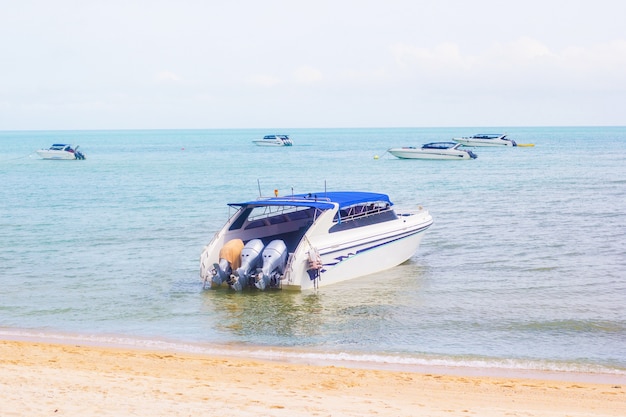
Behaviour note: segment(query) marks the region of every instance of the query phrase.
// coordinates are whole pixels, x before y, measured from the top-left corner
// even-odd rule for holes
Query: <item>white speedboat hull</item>
[[[252,142],[259,146],[275,147],[286,146],[291,146],[291,144],[287,144],[280,140],[255,140]]]
[[[68,144],[53,144],[50,148],[46,149],[41,149],[35,152],[43,159],[50,160],[85,160],[85,155],[78,150],[79,146],[74,147]]]
[[[357,203],[319,200],[317,196],[304,198],[300,195],[290,201],[286,196],[230,205],[240,207],[202,252],[200,260],[200,275],[206,286],[210,282],[212,287],[223,287],[225,272],[229,267],[219,255],[222,248],[237,240],[247,242],[244,250],[252,243],[262,240],[267,249],[281,239],[287,244],[283,246],[288,253],[286,264],[275,270],[262,270],[257,264],[257,273],[251,268],[246,269],[246,273],[233,273],[226,284],[237,291],[254,284],[259,289],[269,287],[293,290],[308,290],[337,283],[380,272],[405,262],[418,250],[424,233],[433,223],[432,216],[423,208],[396,213],[389,201],[363,200]],[[269,215],[251,214],[259,208]],[[388,196],[372,193],[361,193],[369,196]],[[289,206],[294,200],[297,210]],[[254,253],[260,253],[261,248],[256,248]],[[242,265],[245,260],[242,250]],[[265,282],[260,282],[260,278],[265,277]]]
[[[253,140],[252,142],[259,146],[277,147],[282,146],[292,146],[293,142],[288,135],[266,135],[263,139],[257,140]]]
[[[65,151],[39,150],[35,152],[43,159],[50,160],[75,160],[77,156],[73,153]]]
[[[474,159],[467,152],[460,150],[456,150],[448,151],[444,150],[440,151],[434,150],[425,150],[417,148],[392,148],[387,151],[393,155],[401,159],[419,159],[442,160],[465,160]]]
[[[324,266],[317,281],[310,279],[307,273],[309,248],[306,244],[296,252],[291,268],[285,276],[283,283],[283,289],[306,290],[330,285],[387,270],[408,260],[418,249],[423,237],[424,233],[432,223],[432,219],[429,215],[423,217],[421,223],[417,223],[409,227],[383,232],[377,236],[365,236],[357,241],[336,245],[331,241],[325,242],[312,241],[311,245],[318,248]],[[375,233],[373,229],[366,233]]]
[[[514,146],[510,141],[490,140],[485,140],[466,138],[453,138],[454,141],[461,144],[465,146],[488,147],[501,147]]]
[[[517,146],[516,141],[506,138],[507,135],[491,134],[482,134],[469,137],[452,138],[452,140],[465,146],[488,147],[512,147]]]
[[[400,159],[420,159],[443,160],[465,160],[474,159],[477,157],[471,150],[461,149],[461,144],[453,142],[433,142],[425,144],[421,148],[413,147],[403,147],[391,148],[386,151]]]

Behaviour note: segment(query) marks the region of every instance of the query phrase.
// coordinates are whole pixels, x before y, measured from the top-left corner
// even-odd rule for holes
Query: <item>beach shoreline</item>
[[[514,415],[547,416],[626,416],[626,385],[616,383],[596,383],[540,378],[453,375],[446,373],[426,373],[338,366],[330,366],[156,350],[17,340],[0,340],[0,408],[5,416],[44,416],[163,415],[174,416],[201,413],[205,415],[256,416],[332,415],[349,416],[373,415],[392,416],[431,416],[470,415],[491,416]]]
[[[131,337],[117,334],[87,335],[57,331],[53,333],[19,329],[5,329],[0,334],[0,341],[9,341],[80,346],[128,350],[151,351],[186,355],[187,354],[215,357],[317,366],[331,366],[370,370],[401,371],[425,374],[436,374],[469,377],[511,377],[515,378],[626,385],[626,370],[607,368],[589,364],[581,365],[564,364],[560,366],[555,363],[545,368],[538,368],[547,364],[528,362],[526,368],[520,363],[511,364],[508,360],[492,360],[489,364],[486,359],[471,361],[438,360],[432,359],[417,360],[413,355],[409,357],[339,352],[326,350],[322,353],[302,347],[266,346],[248,344],[185,342],[156,338]]]

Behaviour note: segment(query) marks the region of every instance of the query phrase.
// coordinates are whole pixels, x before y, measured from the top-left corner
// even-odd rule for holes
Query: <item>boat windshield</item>
[[[478,134],[474,136],[474,138],[481,139],[495,139],[499,138],[504,135],[498,134]]]
[[[292,222],[299,223],[302,221],[313,220],[324,210],[319,208],[307,206],[266,205],[261,205],[257,206],[245,206],[241,207],[237,218],[230,227],[230,231],[242,228],[247,229]]]
[[[333,233],[368,226],[375,224],[396,220],[397,216],[390,203],[382,201],[368,204],[361,204],[341,209],[333,220],[334,224],[328,232]]]
[[[342,208],[337,214],[334,219],[335,222],[346,221],[370,215],[377,214],[390,209],[391,205],[387,202],[381,201],[379,202],[374,202],[366,204],[358,204],[353,206]]]
[[[432,149],[447,149],[455,146],[459,144],[452,142],[438,142],[436,143],[429,143],[424,145],[423,148]]]
[[[251,209],[247,216],[248,221],[252,221],[260,219],[275,218],[274,223],[282,222],[305,217],[309,217],[310,212],[314,210],[310,207],[294,206],[256,206]]]

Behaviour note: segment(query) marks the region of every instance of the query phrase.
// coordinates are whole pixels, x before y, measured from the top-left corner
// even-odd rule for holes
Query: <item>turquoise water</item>
[[[626,127],[544,128],[466,128],[231,130],[0,132],[0,337],[31,337],[99,343],[119,343],[207,352],[227,352],[301,360],[378,363],[392,366],[443,365],[464,367],[596,372],[626,377]],[[199,275],[199,253],[230,215],[226,203],[258,196],[260,186],[263,194],[332,190],[362,190],[388,193],[398,207],[424,205],[436,220],[411,261],[383,273],[305,293],[203,290]],[[391,146],[415,146],[456,136],[505,130],[519,143],[535,143],[535,148],[475,148],[478,159],[471,161],[434,161],[398,160],[384,151]],[[33,151],[57,142],[79,143],[87,161],[42,161]],[[268,133],[289,133],[296,144],[290,148],[260,148],[250,142]]]

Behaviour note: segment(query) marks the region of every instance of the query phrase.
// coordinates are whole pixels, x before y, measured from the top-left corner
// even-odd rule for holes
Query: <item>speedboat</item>
[[[68,144],[53,144],[50,148],[37,150],[36,152],[41,158],[51,160],[83,160],[86,158],[84,154],[78,150],[79,146],[74,147]]]
[[[293,144],[292,140],[290,139],[288,135],[266,135],[260,140],[254,140],[253,143],[260,146],[292,146]]]
[[[281,196],[275,191],[275,197],[261,197],[254,200],[227,204],[236,211],[202,251],[200,259],[200,274],[204,288],[227,286],[238,292],[246,288],[300,290],[309,290],[380,272],[405,262],[417,251],[425,231],[433,224],[433,218],[427,210],[421,207],[396,212],[388,195],[369,192],[347,191],[324,192]]]
[[[517,146],[515,141],[506,137],[506,134],[477,134],[472,136],[468,137],[453,138],[452,140],[465,146]]]
[[[425,159],[448,160],[473,159],[477,158],[476,154],[470,150],[460,149],[462,145],[460,143],[450,142],[435,142],[424,144],[421,148],[413,147],[403,147],[391,148],[386,151],[400,159]]]

